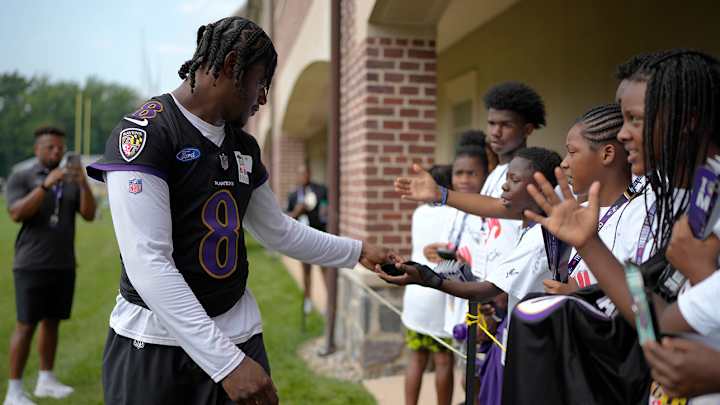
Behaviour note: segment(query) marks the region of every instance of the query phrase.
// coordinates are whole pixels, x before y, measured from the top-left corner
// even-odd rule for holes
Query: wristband
[[[50,190],[48,186],[47,188],[44,183],[44,182],[40,184],[40,188],[46,192],[48,192]]]
[[[441,198],[440,201],[437,201],[432,204],[435,206],[443,206],[447,204],[448,196],[448,190],[447,188],[442,186],[438,186],[441,194]]]

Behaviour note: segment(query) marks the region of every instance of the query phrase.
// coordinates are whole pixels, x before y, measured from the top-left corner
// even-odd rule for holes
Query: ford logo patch
[[[184,148],[177,153],[176,157],[178,161],[184,162],[188,162],[199,158],[201,154],[199,149],[195,148]]]

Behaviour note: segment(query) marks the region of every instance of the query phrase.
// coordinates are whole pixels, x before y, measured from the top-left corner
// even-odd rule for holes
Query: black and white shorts
[[[74,269],[65,269],[31,270],[24,269],[13,271],[15,290],[17,320],[24,323],[33,324],[45,319],[69,319],[73,301],[76,274]]]
[[[159,345],[144,343],[118,335],[110,328],[104,351],[102,376],[105,405],[206,404],[233,404],[220,383],[215,383],[185,352],[181,347]],[[263,341],[262,334],[258,334],[238,346],[244,353],[262,366],[270,376],[269,364]]]

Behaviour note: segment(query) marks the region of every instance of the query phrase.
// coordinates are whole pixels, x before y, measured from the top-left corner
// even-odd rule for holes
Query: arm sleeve
[[[718,291],[720,291],[720,271],[716,271],[714,274],[692,287],[683,294],[678,297],[678,305],[682,315],[691,327],[701,334],[707,336],[711,335],[716,336],[720,336],[720,300],[718,297]]]
[[[107,173],[108,195],[115,232],[127,274],[131,282],[153,313],[175,338],[184,351],[216,382],[220,381],[243,361],[245,355],[222,332],[206,313],[186,282],[175,266],[173,259],[172,228],[169,205],[169,189],[165,181],[155,176],[137,171],[113,171]],[[132,179],[142,180],[142,191],[134,194],[128,191],[128,182]]]
[[[265,183],[256,189],[253,193],[248,206],[243,223],[244,228],[256,239],[266,247],[307,263],[317,264],[321,266],[351,268],[358,262],[363,244],[356,240],[336,236],[313,229],[294,220],[282,212],[269,185]]]
[[[6,192],[7,208],[11,207],[15,202],[27,195],[30,191],[26,183],[25,178],[21,172],[17,172],[10,175],[6,187]]]

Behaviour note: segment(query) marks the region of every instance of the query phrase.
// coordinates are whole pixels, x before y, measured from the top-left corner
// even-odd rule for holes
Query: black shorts
[[[13,270],[14,277],[17,320],[24,323],[33,324],[45,319],[69,319],[73,301],[75,282],[75,269],[27,270]]]
[[[185,352],[181,347],[158,345],[143,343],[118,335],[110,328],[104,351],[102,377],[105,404],[110,405],[201,404],[233,404],[220,383],[215,383]],[[263,341],[262,334],[258,334],[238,346],[244,353],[262,366],[270,376],[269,364]]]

